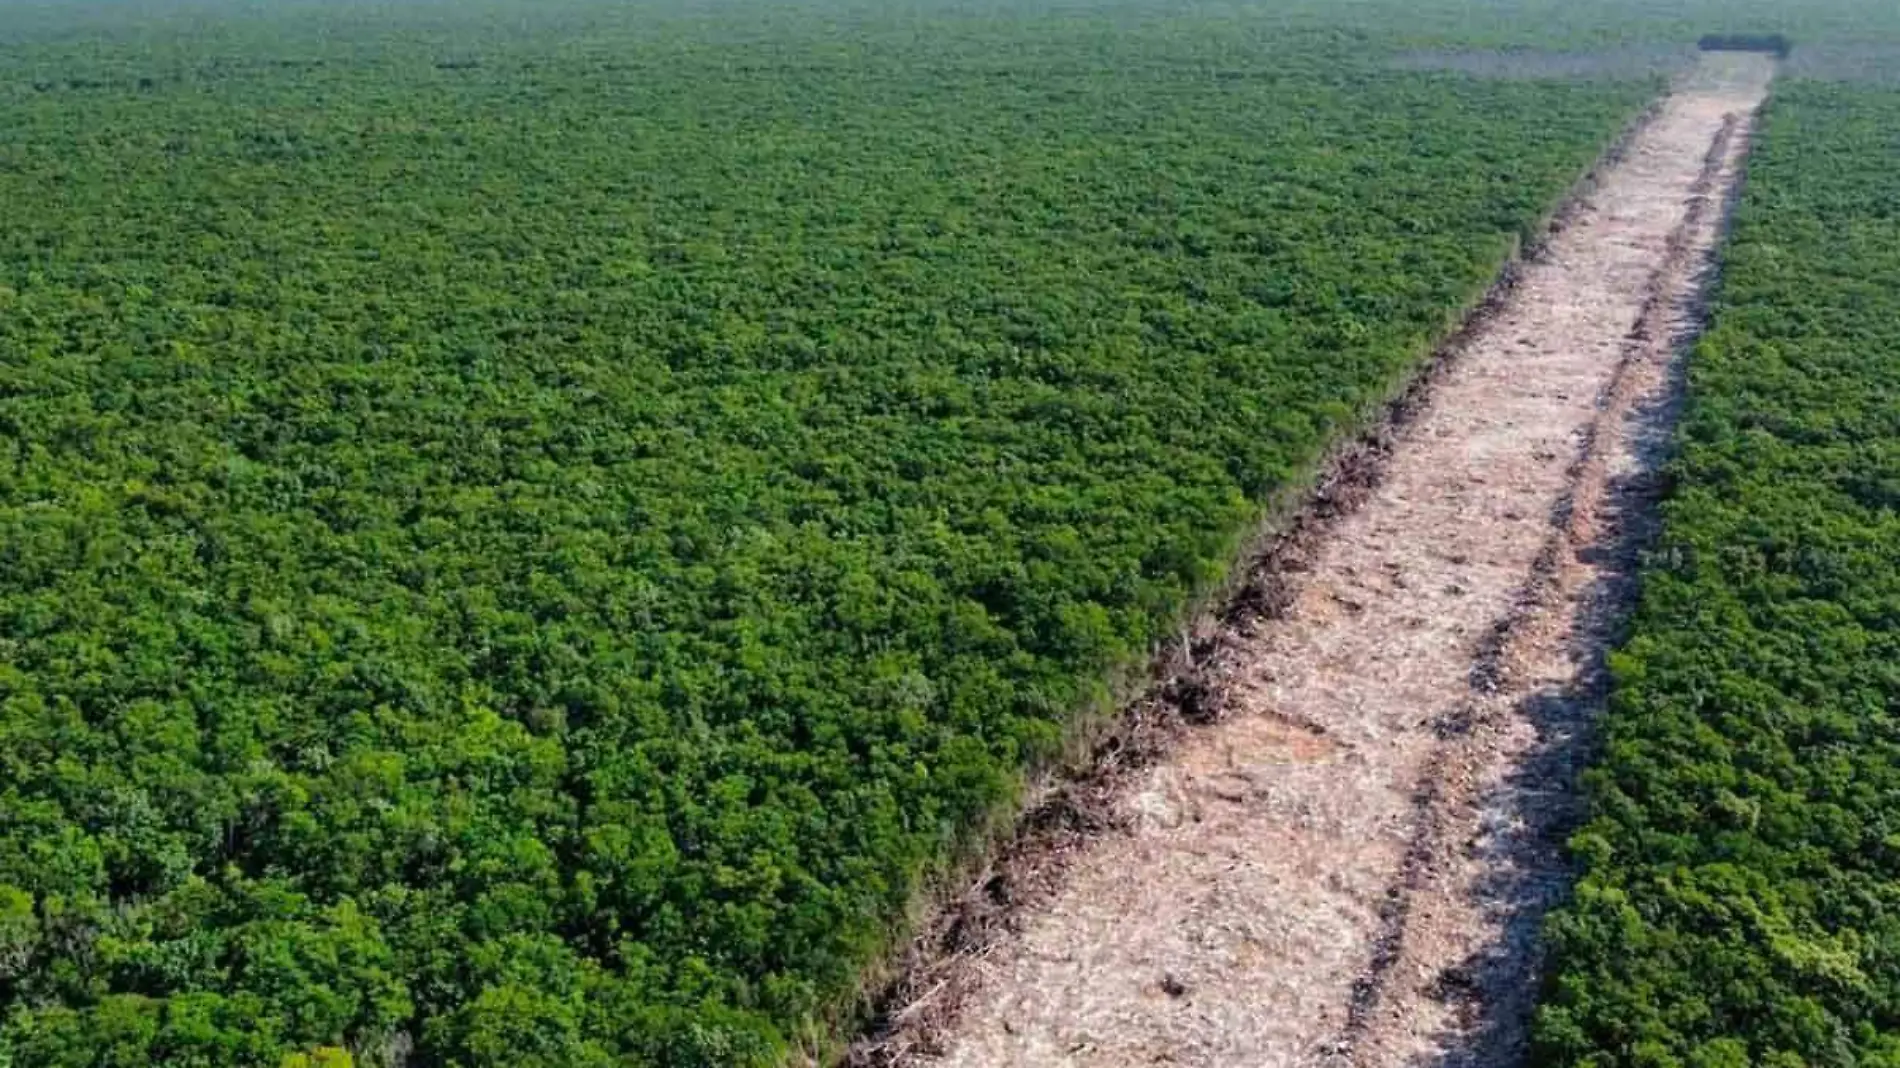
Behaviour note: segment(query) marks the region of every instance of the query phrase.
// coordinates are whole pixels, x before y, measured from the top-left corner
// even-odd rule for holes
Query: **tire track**
[[[1732,184],[1747,150],[1746,121],[1731,114],[1716,132],[1681,225],[1672,233],[1642,308],[1553,513],[1552,530],[1515,602],[1478,648],[1471,675],[1472,698],[1440,719],[1440,742],[1418,791],[1418,821],[1401,876],[1391,892],[1395,905],[1343,1031],[1330,1045],[1341,1064],[1401,1064],[1449,1060],[1472,1066],[1517,1064],[1527,1044],[1537,961],[1536,928],[1570,881],[1560,843],[1577,818],[1575,797],[1548,784],[1574,785],[1578,752],[1608,685],[1603,653],[1614,643],[1633,593],[1637,553],[1651,539],[1662,449],[1679,403],[1680,357],[1701,326],[1707,279]],[[1570,745],[1537,753],[1537,739],[1511,727],[1535,722],[1544,734],[1559,730]],[[1511,771],[1533,766],[1539,770],[1514,787]],[[1508,892],[1498,875],[1513,872]]]

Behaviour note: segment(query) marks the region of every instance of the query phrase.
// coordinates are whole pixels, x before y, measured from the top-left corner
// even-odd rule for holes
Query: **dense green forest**
[[[923,877],[1009,799],[1019,776],[1221,570],[1265,499],[1298,482],[1327,440],[1390,390],[1656,83],[1501,80],[1388,68],[1357,33],[1155,8],[1099,18],[773,14],[764,19],[615,11],[344,7],[341,14],[184,11],[171,20],[9,37],[0,92],[0,903],[0,1062],[19,1068],[270,1065],[295,1052],[347,1046],[361,1066],[763,1065],[845,1006]]]
[[[1900,91],[1802,81],[1777,92],[1755,151],[1726,260],[1715,324],[1692,355],[1689,399],[1663,539],[1649,564],[1633,636],[1613,662],[1617,682],[1601,765],[1588,777],[1594,819],[1573,843],[1587,868],[1575,900],[1551,925],[1555,969],[1537,1028],[1539,1064],[1718,1067],[1900,1065],[1900,170]]]
[[[1703,31],[1760,26],[1770,0],[1677,4],[1551,0],[1236,3],[502,2],[0,2],[0,1068],[223,1068],[355,1064],[445,1068],[764,1065],[824,1040],[916,893],[958,843],[1007,810],[1018,781],[1219,576],[1265,502],[1302,481],[1328,440],[1389,392]],[[1756,254],[1816,279],[1877,270],[1882,181],[1849,153],[1884,151],[1868,98],[1852,97],[1859,122],[1824,134],[1833,164],[1781,199],[1857,212],[1868,254],[1824,260],[1810,214]],[[1791,438],[1878,417],[1875,368],[1827,347],[1829,376],[1789,363],[1768,428]],[[1393,57],[1524,45],[1612,54],[1601,79],[1479,78]],[[1843,956],[1791,926],[1796,959],[1863,984],[1825,1006],[1876,1028],[1885,975],[1829,971]],[[1789,440],[1784,478],[1832,469],[1859,493],[1893,493],[1875,452],[1808,452]],[[1874,332],[1881,284],[1866,273],[1839,295],[1809,291],[1792,324],[1844,316]],[[1840,630],[1841,687],[1893,680]],[[1578,1050],[1599,1019],[1554,1008],[1545,1031]],[[1759,560],[1840,574],[1846,558],[1759,548]],[[1778,111],[1776,143],[1820,124],[1821,100]],[[1811,729],[1845,760],[1857,727],[1841,713]],[[1812,26],[1849,25],[1863,4],[1815,0]]]

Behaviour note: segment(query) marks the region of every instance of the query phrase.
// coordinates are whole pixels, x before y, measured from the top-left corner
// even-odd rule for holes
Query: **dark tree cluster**
[[[1701,51],[1744,51],[1769,53],[1785,60],[1793,49],[1793,42],[1783,34],[1761,34],[1733,33],[1729,34],[1708,34],[1699,39],[1698,46]]]

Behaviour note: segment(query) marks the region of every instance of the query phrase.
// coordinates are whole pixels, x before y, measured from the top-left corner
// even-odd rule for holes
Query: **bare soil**
[[[1217,631],[1185,644],[1182,675],[1157,697],[1174,715],[1131,710],[1130,729],[1104,743],[1094,776],[1062,784],[1032,812],[1019,841],[927,930],[875,1033],[852,1052],[852,1063],[984,1068],[1007,1066],[1512,1064],[1521,1057],[1538,963],[1537,924],[1570,880],[1560,839],[1576,818],[1575,776],[1602,693],[1602,658],[1631,595],[1631,564],[1653,514],[1655,472],[1674,415],[1684,341],[1698,329],[1706,274],[1772,64],[1758,56],[1713,53],[1661,104],[1536,258],[1522,266],[1441,360],[1428,391],[1399,406],[1392,436],[1345,455],[1295,530],[1276,543]]]

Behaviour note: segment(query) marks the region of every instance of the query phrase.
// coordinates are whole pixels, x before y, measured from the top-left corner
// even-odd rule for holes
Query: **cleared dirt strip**
[[[1198,684],[1219,694],[1220,722],[1182,734],[1171,752],[1116,791],[1106,826],[1078,828],[1052,891],[1013,918],[1020,929],[960,961],[896,1015],[933,1015],[930,1041],[886,1042],[865,1059],[949,1066],[1507,1064],[1520,1053],[1536,963],[1535,924],[1566,881],[1557,838],[1574,815],[1573,770],[1600,687],[1600,653],[1628,596],[1627,565],[1641,536],[1651,472],[1672,410],[1678,342],[1697,317],[1701,280],[1771,66],[1757,57],[1714,55],[1676,90],[1460,351],[1392,447],[1377,485],[1358,508],[1332,519],[1278,610],[1219,636]],[[956,1013],[925,1003],[954,985]]]

